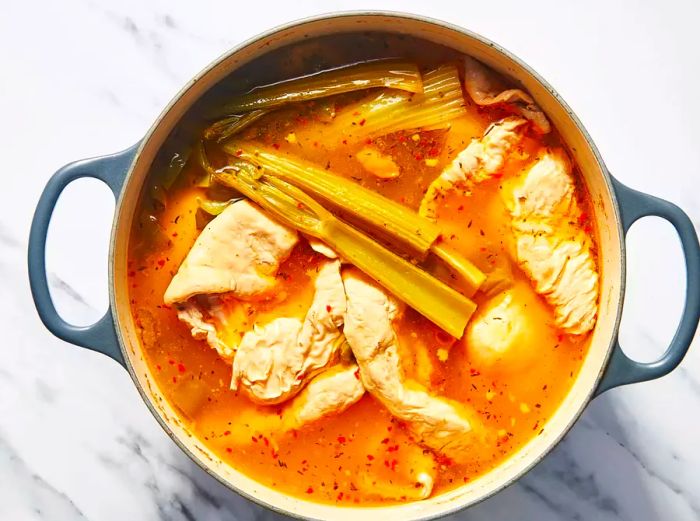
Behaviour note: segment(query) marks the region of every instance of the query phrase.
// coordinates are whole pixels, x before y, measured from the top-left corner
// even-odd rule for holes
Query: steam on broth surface
[[[256,65],[277,75],[252,84],[233,79],[233,95],[224,89],[216,114],[170,165],[156,165],[131,235],[129,265],[132,312],[153,377],[192,432],[226,462],[267,486],[303,498],[324,503],[369,505],[421,500],[460,486],[493,469],[542,431],[570,388],[585,356],[597,313],[598,281],[595,237],[584,187],[556,132],[528,94],[473,59],[426,42],[390,35],[337,36],[349,45],[326,46],[323,39],[307,41]],[[312,63],[320,64],[318,73],[306,77]]]

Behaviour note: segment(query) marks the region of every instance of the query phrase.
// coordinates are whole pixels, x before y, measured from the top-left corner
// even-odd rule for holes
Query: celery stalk
[[[300,231],[325,242],[343,258],[368,275],[398,298],[456,338],[461,338],[468,322],[477,306],[469,299],[408,261],[392,252],[361,232],[337,218],[312,198],[298,188],[276,177],[260,173],[253,167],[242,163],[216,171],[211,174],[219,181],[236,189],[255,202],[281,222]]]
[[[376,87],[384,87],[418,93],[423,90],[420,72],[415,64],[406,61],[390,59],[392,60],[377,60],[349,65],[321,71],[317,73],[254,88],[249,92],[234,99],[224,105],[223,113],[236,114],[258,109],[270,109],[294,102],[307,101],[324,97]]]
[[[205,129],[203,136],[207,140],[214,140],[221,142],[240,132],[252,124],[265,115],[270,112],[266,110],[256,110],[243,114],[234,114],[221,119],[215,122]]]
[[[430,250],[444,265],[450,271],[443,276],[439,276],[444,271],[440,271],[441,267],[431,263],[429,258],[422,266],[434,275],[454,282],[455,285],[460,288],[466,296],[471,297],[479,289],[486,279],[486,274],[478,268],[468,259],[441,243],[436,243],[431,246]]]
[[[464,97],[457,67],[453,65],[444,65],[423,75],[424,92],[415,94],[390,90],[382,90],[378,93],[373,93],[355,103],[349,105],[340,110],[332,123],[321,127],[313,126],[300,130],[299,135],[321,131],[325,135],[338,135],[338,140],[330,145],[336,148],[342,142],[355,142],[404,130],[447,128],[451,121],[466,114]]]
[[[246,142],[224,144],[224,150],[231,155],[250,162],[262,168],[264,173],[284,180],[319,198],[332,207],[350,216],[370,232],[387,237],[391,243],[401,247],[418,260],[423,260],[430,250],[448,266],[455,275],[459,287],[469,296],[473,295],[485,279],[484,275],[472,262],[436,242],[441,232],[438,225],[396,202],[350,180],[297,158],[292,158],[255,143]]]
[[[408,208],[348,179],[328,171],[313,164],[296,158],[292,159],[271,149],[249,142],[226,143],[223,147],[228,154],[243,159],[263,168],[265,173],[282,179],[320,198],[326,203],[348,214],[397,243],[408,248],[411,253],[423,257],[440,234],[440,228],[433,222],[420,216]]]

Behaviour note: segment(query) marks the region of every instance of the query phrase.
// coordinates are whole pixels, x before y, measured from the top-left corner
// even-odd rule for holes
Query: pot
[[[436,518],[480,502],[515,481],[550,452],[577,419],[592,398],[617,386],[658,378],[672,371],[682,361],[696,330],[700,313],[700,248],[694,227],[685,213],[675,205],[626,187],[610,175],[591,139],[569,107],[547,83],[515,56],[479,35],[439,21],[403,14],[379,12],[350,12],[307,19],[272,30],[229,51],[192,79],[165,109],[141,142],[115,155],[74,162],[60,169],[49,181],[39,201],[31,228],[28,259],[31,287],[36,307],[44,324],[54,335],[71,343],[106,354],[126,368],[151,412],[181,449],[211,475],[236,492],[271,509],[302,518],[346,520],[362,519],[405,520]],[[188,431],[155,384],[143,356],[128,302],[127,251],[130,229],[149,170],[182,129],[186,129],[189,116],[200,110],[201,102],[217,90],[217,83],[235,71],[254,82],[271,67],[263,66],[268,57],[305,53],[303,42],[326,37],[326,49],[331,49],[339,33],[350,33],[345,38],[359,37],[367,31],[405,34],[469,54],[517,82],[532,95],[559,132],[580,169],[593,203],[595,221],[597,225],[601,278],[599,319],[592,336],[590,348],[571,390],[542,433],[492,471],[455,490],[420,502],[371,508],[324,505],[289,496],[254,481],[223,462]],[[45,240],[53,209],[62,190],[75,179],[94,176],[109,185],[117,201],[111,236],[109,267],[110,309],[100,321],[88,327],[72,326],[59,317],[50,298],[45,267]],[[653,214],[669,221],[681,237],[687,272],[686,297],[682,318],[674,337],[665,353],[653,363],[640,363],[627,358],[618,342],[618,328],[622,309],[625,280],[625,233],[637,219]]]

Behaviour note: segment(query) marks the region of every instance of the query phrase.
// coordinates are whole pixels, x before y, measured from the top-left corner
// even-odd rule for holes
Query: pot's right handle
[[[48,182],[39,200],[32,222],[28,247],[28,267],[31,290],[37,311],[43,323],[55,336],[73,344],[103,353],[124,365],[110,308],[102,318],[92,325],[81,327],[70,324],[60,317],[54,305],[50,294],[45,263],[45,248],[48,229],[55,205],[60,195],[68,184],[80,178],[89,177],[99,179],[108,185],[117,199],[119,195],[127,172],[136,153],[137,145],[113,155],[79,161],[66,165],[55,173]]]
[[[632,189],[612,178],[613,185],[620,208],[623,228],[625,235],[633,223],[642,217],[649,216],[657,216],[665,219],[673,225],[681,240],[686,266],[686,291],[684,307],[680,322],[670,345],[661,357],[653,362],[643,363],[632,360],[624,354],[617,340],[604,375],[596,391],[596,395],[618,386],[655,379],[664,376],[677,367],[684,357],[694,337],[700,317],[700,246],[696,232],[690,219],[680,208],[669,202]]]

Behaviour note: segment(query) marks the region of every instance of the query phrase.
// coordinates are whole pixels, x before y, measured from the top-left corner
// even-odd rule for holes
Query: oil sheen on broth
[[[331,262],[302,236],[273,276],[273,290],[245,299],[222,294],[215,302],[229,314],[217,336],[232,349],[223,357],[201,335],[197,339],[177,316],[183,302],[165,303],[164,294],[206,223],[219,218],[204,213],[201,200],[226,201],[235,195],[229,188],[212,182],[196,160],[190,160],[176,179],[165,182],[163,172],[156,171],[142,197],[141,212],[132,231],[128,272],[132,313],[153,378],[190,429],[223,460],[263,484],[298,497],[324,503],[373,505],[418,500],[456,488],[496,467],[542,431],[572,385],[586,353],[597,307],[596,248],[586,192],[554,129],[543,129],[537,106],[521,99],[474,99],[466,81],[493,73],[447,50],[420,53],[421,45],[397,37],[366,37],[365,47],[381,41],[383,56],[398,57],[418,65],[424,81],[428,72],[449,64],[458,67],[463,111],[445,123],[364,135],[364,127],[372,123],[361,104],[382,88],[350,92],[276,107],[224,142],[204,146],[212,166],[218,168],[236,159],[236,140],[258,144],[273,154],[306,162],[359,184],[435,221],[441,229],[440,244],[474,263],[487,279],[470,298],[477,306],[462,337],[456,340],[422,313],[400,303],[393,325],[402,376],[406,384],[466,408],[483,433],[462,458],[435,448],[406,418],[391,413],[379,392],[371,390],[341,412],[290,427],[287,410],[308,382],[280,403],[263,404],[241,386],[231,390],[231,355],[247,333],[286,316],[302,322],[314,300],[314,283],[321,268]],[[304,376],[312,377],[335,364],[354,364],[353,345],[339,347],[332,361]],[[478,176],[437,184],[443,171],[467,171],[472,158]],[[502,121],[512,122],[518,139],[506,147],[497,141]],[[382,294],[382,287],[346,264],[341,271]],[[367,47],[334,57],[338,64],[354,62]],[[360,387],[369,381],[362,363],[355,373]],[[336,213],[362,230],[362,224],[340,210]],[[573,299],[574,292],[587,294],[589,301]],[[498,90],[501,79],[488,76]]]

